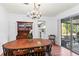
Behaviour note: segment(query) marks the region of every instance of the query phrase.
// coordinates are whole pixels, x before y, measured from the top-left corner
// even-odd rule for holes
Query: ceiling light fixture
[[[41,15],[41,12],[39,11],[40,7],[40,4],[38,4],[34,3],[33,5],[33,9],[29,14],[28,12],[27,16],[32,18],[33,19],[40,19]]]

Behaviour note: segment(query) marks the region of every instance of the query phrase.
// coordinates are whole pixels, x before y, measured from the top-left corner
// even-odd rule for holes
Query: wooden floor
[[[78,56],[78,55],[65,48],[63,47],[61,47],[57,45],[53,45],[52,50],[51,52],[52,56]],[[0,55],[3,56],[3,54]]]
[[[51,54],[53,55],[51,56],[78,56],[78,55],[67,49],[63,47],[61,47],[57,45],[53,45]]]

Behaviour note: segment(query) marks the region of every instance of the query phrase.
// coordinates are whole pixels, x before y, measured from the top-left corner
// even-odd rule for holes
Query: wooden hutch
[[[31,29],[32,31],[32,26],[33,22],[29,22],[17,21],[17,35],[16,39],[28,39],[28,35],[30,31]]]

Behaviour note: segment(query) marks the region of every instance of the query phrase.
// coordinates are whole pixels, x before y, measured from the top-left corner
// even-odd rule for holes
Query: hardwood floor
[[[53,45],[52,47],[52,51],[51,52],[52,56],[78,56],[78,55],[65,48],[63,47],[61,47],[57,45]],[[3,56],[3,54],[0,55]]]
[[[52,50],[51,52],[52,56],[78,56],[78,55],[67,49],[63,47],[61,47],[57,45],[53,45]]]

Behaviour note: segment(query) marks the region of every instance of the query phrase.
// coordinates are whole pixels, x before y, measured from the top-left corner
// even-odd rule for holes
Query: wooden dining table
[[[51,51],[49,50],[51,50],[50,46],[52,45],[51,41],[48,39],[40,39],[36,38],[38,39],[20,39],[8,42],[4,44],[3,45],[3,52],[5,56],[10,55],[9,53],[11,53],[9,51],[21,49],[28,49],[32,50],[33,48],[40,47],[46,47],[46,49],[47,47],[46,52],[48,52],[49,56]]]

